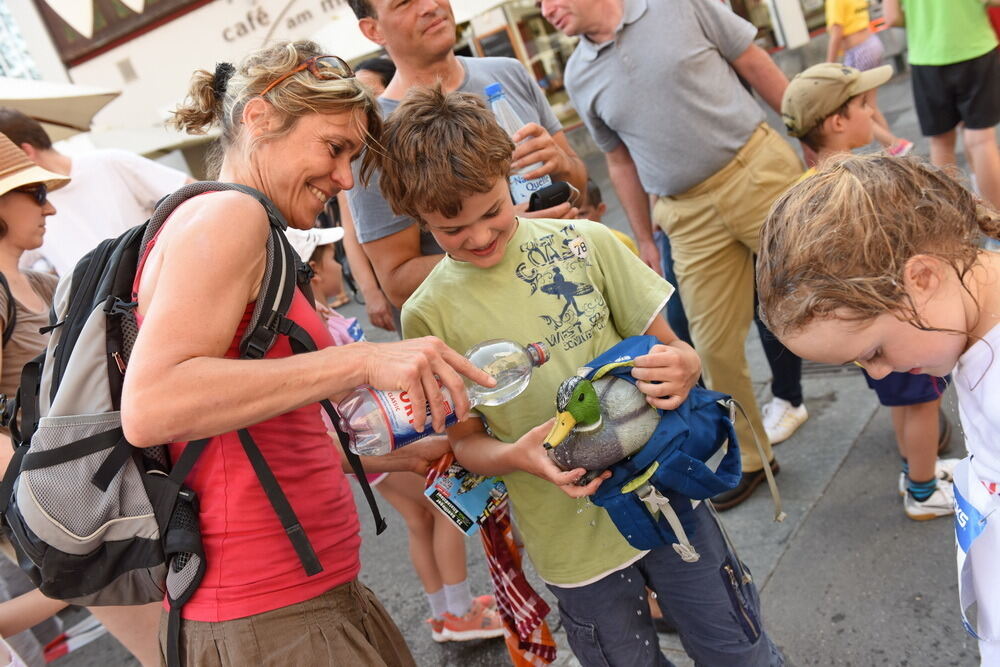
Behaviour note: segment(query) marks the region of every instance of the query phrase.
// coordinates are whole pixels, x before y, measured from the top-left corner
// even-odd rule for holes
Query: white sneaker
[[[958,458],[947,458],[945,459],[937,459],[935,463],[935,477],[939,480],[953,482],[952,474],[954,467],[962,460]],[[899,477],[898,490],[900,496],[905,496],[907,487],[906,474],[901,472]]]
[[[908,517],[914,520],[923,521],[954,514],[954,488],[951,482],[939,479],[935,492],[924,501],[916,501],[908,492],[904,498],[904,509]]]
[[[808,413],[804,404],[794,406],[786,400],[778,398],[774,398],[763,407],[762,414],[765,431],[772,445],[777,444],[791,437],[794,433],[808,418]]]

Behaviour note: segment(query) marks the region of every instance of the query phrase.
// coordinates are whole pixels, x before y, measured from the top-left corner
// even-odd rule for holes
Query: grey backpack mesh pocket
[[[31,531],[54,547],[68,554],[85,555],[105,541],[135,536],[153,539],[159,536],[157,524],[138,469],[134,461],[129,458],[113,478],[106,492],[91,483],[80,484],[80,480],[91,480],[113,452],[113,446],[49,466],[23,470],[16,492],[18,505],[25,523]],[[32,453],[26,460],[37,453],[47,452],[58,453],[61,448],[70,447],[89,437],[107,433],[110,439],[121,436],[120,412],[107,412],[94,415],[80,415],[42,418],[32,440]]]

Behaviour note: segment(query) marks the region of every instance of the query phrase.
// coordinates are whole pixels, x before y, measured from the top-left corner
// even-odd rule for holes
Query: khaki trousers
[[[669,235],[680,295],[689,320],[692,339],[702,360],[704,378],[709,388],[731,395],[743,405],[752,423],[738,417],[736,425],[744,471],[759,471],[764,466],[753,442],[750,426],[755,430],[769,460],[773,457],[754,394],[745,353],[745,341],[753,318],[754,256],[758,248],[760,229],[773,201],[797,181],[803,170],[798,155],[769,125],[761,124],[732,160],[719,171],[681,195],[659,198],[653,210],[654,221]]]

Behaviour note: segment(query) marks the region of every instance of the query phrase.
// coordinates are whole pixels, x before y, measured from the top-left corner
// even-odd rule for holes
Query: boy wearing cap
[[[875,380],[865,374],[868,385],[875,390],[881,404],[890,407],[895,434],[902,461],[899,490],[904,499],[904,512],[913,520],[927,520],[952,514],[954,501],[950,471],[958,459],[937,459],[937,454],[947,446],[952,427],[940,412],[940,397],[949,380],[923,374],[891,373],[883,379]],[[824,63],[809,68],[795,77],[784,92],[782,103],[782,117],[790,135],[797,138],[817,152],[818,163],[872,143],[874,107],[870,103],[871,92],[891,78],[892,67],[884,66],[862,72],[837,63]],[[807,178],[815,172],[814,168],[806,171],[802,178]]]
[[[817,153],[817,164],[835,155],[867,145],[873,141],[875,107],[870,104],[872,91],[892,78],[892,67],[887,65],[864,71],[836,63],[822,63],[809,68],[794,77],[783,94],[781,110],[783,120],[790,136],[798,138]],[[803,179],[815,173],[815,168],[810,168],[803,175]]]

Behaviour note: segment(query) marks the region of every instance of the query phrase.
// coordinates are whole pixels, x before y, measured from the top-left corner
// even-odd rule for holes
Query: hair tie
[[[226,62],[221,62],[216,65],[212,87],[214,96],[216,100],[221,102],[224,98],[228,83],[235,71],[234,65]]]

